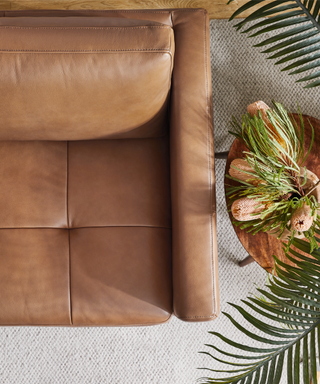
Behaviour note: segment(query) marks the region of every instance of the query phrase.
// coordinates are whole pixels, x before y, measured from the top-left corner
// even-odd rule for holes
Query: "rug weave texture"
[[[210,330],[220,332],[230,337],[237,337],[237,342],[245,342],[244,338],[236,335],[234,328],[224,316],[220,315],[214,322],[188,324],[174,318],[168,323],[160,326],[136,328],[73,328],[5,327],[0,329],[0,384],[96,384],[100,383],[121,384],[181,384],[194,383],[196,379],[205,374],[195,368],[205,366],[213,368],[219,368],[210,358],[199,354],[205,343],[214,343],[214,337],[208,334]],[[250,47],[259,40],[248,39],[234,30],[231,23],[224,20],[210,21],[211,45],[212,80],[214,104],[214,130],[216,151],[224,151],[229,149],[233,139],[227,132],[227,123],[233,115],[238,117],[245,112],[247,105],[257,100],[263,100],[268,104],[274,99],[283,103],[294,111],[297,101],[303,113],[320,118],[319,88],[312,90],[303,90],[301,85],[294,83],[295,78],[283,73],[254,48]],[[233,313],[226,302],[238,303],[250,292],[254,292],[255,285],[262,286],[266,280],[266,273],[255,263],[240,269],[237,263],[247,256],[235,234],[229,220],[225,203],[223,184],[225,161],[219,159],[216,163],[218,225],[219,268],[221,300],[221,310]]]

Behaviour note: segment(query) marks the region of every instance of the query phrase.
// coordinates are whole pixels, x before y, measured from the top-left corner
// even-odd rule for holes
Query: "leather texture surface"
[[[70,10],[42,10],[38,9],[36,10],[5,10],[1,16],[8,17],[72,17],[96,17],[122,19],[132,19],[146,21],[152,21],[171,26],[173,26],[172,17],[172,12],[176,11],[173,9],[141,10]],[[178,10],[181,11],[199,11],[197,10]]]
[[[0,178],[1,182],[0,191],[0,228],[67,228],[67,203],[66,199],[67,183],[67,142],[29,141],[28,142],[18,141],[0,141]]]
[[[173,241],[173,272],[174,310],[177,317],[187,321],[211,320],[216,317],[219,310],[216,224],[214,161],[211,77],[209,48],[208,15],[199,11],[193,13],[192,18],[188,12],[173,12],[173,18],[176,46],[177,46],[173,76],[170,130],[171,156],[171,182]]]
[[[1,294],[0,305],[0,325],[71,325],[70,315],[69,272],[69,256],[68,231],[63,229],[42,229],[0,229],[0,242],[1,246],[0,259],[1,266],[0,271],[0,290]]]
[[[11,18],[3,17],[0,23],[0,65],[2,69],[0,75],[0,112],[3,117],[0,122],[0,140],[85,140],[109,138],[122,138],[123,133],[129,138],[157,137],[164,135],[166,125],[168,96],[171,84],[174,48],[172,27],[158,23],[138,21],[134,23],[125,19],[118,19],[117,24],[111,18],[80,18],[74,22],[72,18],[41,18],[41,22],[36,18]]]
[[[71,297],[73,325],[137,325],[161,323],[168,320],[172,312],[171,244],[171,233],[170,229],[141,227],[112,227],[75,229],[70,231],[71,277]]]
[[[9,82],[30,80],[25,93],[10,94],[15,100],[5,118],[9,121],[12,113],[25,103],[33,103],[33,109],[20,108],[28,123],[24,126],[18,123],[19,113],[13,114],[17,132],[2,122],[0,131],[12,136],[10,141],[0,140],[0,205],[0,263],[0,325],[67,325],[82,326],[159,324],[168,320],[172,312],[184,321],[206,321],[216,317],[219,309],[216,241],[211,84],[207,13],[200,9],[182,10],[117,11],[3,11],[0,24],[9,26],[6,37],[0,35],[0,48],[9,42],[17,48],[44,49],[47,39],[51,42],[46,49],[81,47],[85,49],[99,48],[105,38],[113,49],[120,46],[128,48],[128,44],[165,46],[170,42],[170,55],[164,48],[155,59],[154,53],[141,53],[132,52],[119,61],[111,58],[106,69],[104,60],[90,52],[88,63],[80,54],[73,62],[62,53],[49,60],[43,53],[33,59],[10,61],[8,53],[0,52],[7,77],[0,78],[0,84],[10,92]],[[92,112],[96,107],[102,109],[100,82],[107,82],[106,72],[119,88],[114,88],[112,98],[130,107],[130,99],[136,91],[144,104],[142,113],[136,108],[132,118],[137,124],[131,132],[124,128],[127,121],[126,108],[109,110],[119,121],[120,136],[109,135],[107,139],[102,131],[112,126],[101,124],[101,114]],[[75,121],[84,113],[83,95],[78,94],[82,88],[91,109],[92,130],[85,131]],[[64,91],[73,93],[75,109],[68,116],[61,101],[67,103]],[[40,79],[48,86],[46,104],[36,93]],[[135,88],[126,94],[116,76],[120,73]],[[57,119],[56,125],[33,126],[39,117]],[[27,77],[13,79],[21,68],[29,72]],[[150,112],[152,118],[146,122],[140,116]],[[146,33],[128,33],[141,27]],[[108,26],[111,32],[104,34],[100,29]],[[56,30],[66,25],[70,26],[62,33]],[[95,140],[85,140],[89,131]],[[18,31],[16,27],[24,27],[25,35]],[[50,94],[48,88],[56,86],[60,86]],[[154,106],[157,101],[159,106],[157,115]]]
[[[68,184],[69,226],[74,227],[122,226],[138,226],[171,228],[171,208],[169,146],[168,137],[154,139],[119,140],[79,141],[69,143],[69,180]]]

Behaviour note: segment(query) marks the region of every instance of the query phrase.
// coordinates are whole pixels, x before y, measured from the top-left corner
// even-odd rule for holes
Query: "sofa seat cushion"
[[[168,137],[158,139],[136,140],[109,140],[69,142],[68,152],[69,156],[68,164],[69,172],[68,188],[69,198],[69,226],[74,227],[103,226],[147,226],[171,228],[171,207],[169,161],[169,148]]]
[[[65,228],[68,226],[67,221],[67,207],[66,196],[67,174],[67,142],[60,142],[30,141],[26,142],[18,141],[0,141],[0,178],[1,182],[0,193],[0,228],[40,228],[44,227],[51,228]]]
[[[170,26],[150,21],[108,18],[78,18],[54,17],[19,18],[2,17],[0,21],[0,87],[0,140],[84,140],[114,138],[138,138],[159,137],[165,134],[168,104],[173,64],[174,46],[173,30]]]
[[[0,242],[1,246],[0,259],[0,325],[70,325],[71,319],[70,315],[69,272],[69,246],[68,231],[64,229],[30,228],[18,229],[0,229]]]
[[[70,231],[71,279],[71,296],[73,325],[145,325],[164,322],[168,320],[172,312],[171,273],[171,230],[164,228],[138,227],[108,227],[74,229]]]
[[[88,141],[74,142],[38,142],[34,141],[18,142],[6,141],[0,142],[0,177],[1,181],[0,240],[1,247],[0,258],[0,325],[121,325],[158,324],[167,320],[172,311],[170,181],[168,147],[168,137],[152,139]]]

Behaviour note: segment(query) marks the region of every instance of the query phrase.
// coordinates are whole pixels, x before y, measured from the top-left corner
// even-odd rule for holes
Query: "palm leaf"
[[[228,313],[223,313],[241,333],[255,342],[259,342],[260,346],[255,346],[238,343],[216,332],[208,332],[230,346],[239,350],[239,353],[231,353],[216,347],[213,342],[205,345],[210,349],[210,352],[202,352],[208,357],[234,369],[210,370],[212,374],[222,373],[224,377],[206,377],[199,379],[203,384],[227,384],[231,383],[236,384],[244,383],[249,384],[279,384],[283,371],[284,361],[287,361],[287,383],[304,384],[317,381],[317,353],[320,360],[320,271],[319,267],[320,250],[311,252],[310,243],[304,240],[294,239],[292,245],[286,252],[287,256],[296,266],[289,265],[281,261],[274,256],[277,276],[272,276],[264,289],[258,289],[260,295],[251,297],[242,301],[246,307],[230,304],[241,316],[241,321],[236,319]],[[271,325],[267,319],[273,320],[276,325]],[[255,331],[249,330],[249,326],[254,327]],[[236,359],[236,362],[228,360],[231,358]],[[302,373],[303,382],[299,380]],[[300,368],[301,356],[303,362]],[[245,307],[250,308],[250,312]]]
[[[275,0],[266,5],[262,5],[260,0],[250,0],[234,12],[230,19],[231,20],[254,7],[258,6],[260,7],[243,20],[235,25],[236,30],[241,30],[248,22],[256,22],[241,33],[250,33],[254,31],[249,37],[253,37],[265,34],[271,31],[277,31],[276,35],[261,42],[255,45],[257,47],[264,47],[274,43],[277,43],[261,53],[273,53],[268,59],[281,58],[275,64],[282,64],[292,60],[293,62],[281,70],[286,71],[295,68],[295,71],[288,73],[291,75],[313,70],[320,67],[320,61],[315,59],[320,58],[320,26],[319,22],[320,10],[320,0]],[[319,70],[301,78],[296,82],[303,82],[314,80],[303,88],[310,88],[320,86],[320,72]],[[289,30],[282,32],[281,30],[289,26]],[[262,18],[268,18],[261,21],[256,21]],[[229,4],[235,0],[229,0]],[[300,60],[295,60],[301,57],[304,57]]]

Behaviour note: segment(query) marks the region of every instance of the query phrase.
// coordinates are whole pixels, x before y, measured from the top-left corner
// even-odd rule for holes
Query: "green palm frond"
[[[309,384],[312,378],[313,383],[317,383],[317,358],[320,354],[320,249],[311,253],[310,244],[303,240],[295,239],[287,252],[288,259],[293,262],[295,266],[284,263],[275,257],[277,276],[273,276],[269,279],[265,289],[258,289],[259,296],[248,297],[247,300],[242,300],[245,306],[229,304],[238,311],[243,319],[240,323],[227,313],[223,313],[232,323],[236,328],[255,342],[262,343],[259,347],[238,343],[216,332],[208,332],[232,347],[238,349],[238,353],[231,353],[216,347],[214,341],[210,344],[206,344],[210,352],[200,352],[219,362],[229,366],[224,370],[202,368],[210,371],[210,376],[215,376],[198,379],[204,384],[238,384],[276,384],[280,382],[285,360],[287,365],[287,384],[300,384],[300,373],[303,378],[302,383]],[[255,332],[249,330],[248,323],[255,328]],[[317,230],[317,241],[320,242],[320,231]],[[214,377],[219,373],[224,375],[218,378]],[[232,357],[236,362],[228,360]],[[304,361],[301,368],[300,361]],[[271,319],[274,325],[269,324]]]
[[[256,22],[241,33],[250,33],[249,37],[255,37],[271,31],[277,31],[278,34],[255,45],[255,47],[264,47],[271,44],[277,43],[261,53],[273,53],[267,59],[279,59],[275,64],[277,65],[286,63],[290,61],[297,60],[292,63],[284,67],[281,71],[291,71],[289,75],[304,73],[311,70],[320,69],[320,28],[319,20],[320,12],[320,0],[275,0],[268,4],[262,5],[265,0],[250,0],[233,13],[230,19],[231,20],[253,7],[261,5],[259,9],[255,11],[242,21],[234,25],[237,30],[242,29],[248,22]],[[304,87],[309,88],[320,86],[320,70],[316,71],[301,78],[297,82],[313,81]],[[285,27],[291,28],[285,31],[281,31]],[[268,18],[262,21],[256,21],[262,18]],[[229,0],[229,4],[235,0]]]

